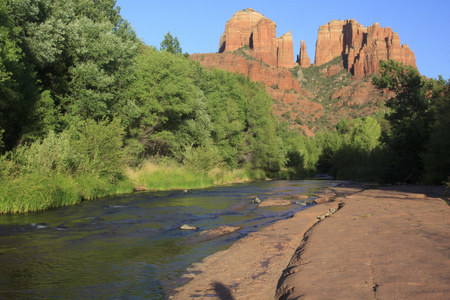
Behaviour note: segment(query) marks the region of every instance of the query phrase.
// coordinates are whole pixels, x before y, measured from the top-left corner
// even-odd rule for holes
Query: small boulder
[[[295,199],[304,200],[310,198],[308,195],[302,194],[294,194],[290,195],[290,196]]]
[[[320,204],[328,202],[330,200],[327,198],[318,198],[313,201],[313,202],[317,204]]]
[[[261,202],[261,200],[257,197],[255,197],[252,201],[253,203],[260,204]]]
[[[193,226],[187,225],[189,224],[185,224],[181,226],[180,229],[183,230],[197,230],[198,228]]]

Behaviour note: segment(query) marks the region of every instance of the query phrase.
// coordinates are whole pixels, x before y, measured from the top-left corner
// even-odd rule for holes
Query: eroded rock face
[[[290,68],[294,67],[293,43],[293,39],[290,31],[286,33],[280,37],[277,38],[277,66],[279,67],[286,68]]]
[[[254,55],[258,60],[261,60],[271,66],[277,66],[277,55],[276,24],[270,20],[266,18],[262,18],[257,24],[253,32],[253,47],[250,47],[253,49]]]
[[[225,26],[225,30],[220,39],[219,53],[232,52],[247,45],[252,49],[251,55],[269,65],[275,67],[284,67],[289,68],[294,66],[294,61],[292,35],[288,32],[281,37],[276,38],[276,24],[272,21],[261,14],[250,8],[235,13]]]
[[[306,68],[311,66],[311,60],[308,56],[308,55],[306,51],[306,45],[305,41],[302,40],[301,43],[300,52],[297,60],[301,68]]]
[[[258,61],[254,60],[249,60],[242,56],[229,53],[218,54],[212,53],[207,54],[196,54],[190,55],[190,58],[199,61],[203,66],[210,67],[217,67],[232,72],[237,72],[245,76],[249,76],[251,80],[262,82],[268,87],[275,87],[280,90],[294,90],[300,93],[301,91],[299,82],[293,78],[291,72],[288,70],[280,68],[267,68]]]
[[[319,27],[318,36],[316,44],[316,48],[314,64],[317,65],[321,65],[327,62],[332,60],[334,58],[343,54],[343,29],[346,24],[349,20],[343,21],[333,20],[328,23]]]
[[[367,28],[361,25],[354,20],[342,20],[344,21],[333,20],[327,24],[320,26],[316,45],[315,64],[321,65],[330,61],[336,57],[342,56],[344,60],[344,67],[352,73],[356,77],[365,77],[378,72],[380,59],[386,60],[391,59],[416,67],[415,58],[414,54],[407,45],[401,45],[399,36],[388,27],[383,28],[377,23]]]
[[[246,45],[252,46],[251,38],[254,30],[257,24],[264,16],[254,10],[249,8],[249,9],[242,10],[235,13],[230,20],[226,23],[225,30],[220,39],[219,53],[226,52],[232,52]]]

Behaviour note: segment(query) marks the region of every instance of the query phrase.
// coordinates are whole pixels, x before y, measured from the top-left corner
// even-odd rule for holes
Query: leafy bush
[[[52,172],[69,172],[77,168],[80,158],[71,145],[69,133],[66,131],[58,135],[51,130],[42,141],[37,141],[28,146],[18,147],[14,155],[14,160],[21,165],[20,173],[27,173],[40,172],[44,174],[49,174]]]
[[[123,170],[123,163],[124,153],[122,149],[124,130],[118,117],[111,122],[105,119],[98,122],[88,119],[74,128],[73,133],[74,137],[73,144],[74,149],[80,156],[79,171],[95,174],[99,176],[105,176],[114,179],[121,177]]]
[[[223,167],[223,159],[220,154],[219,150],[215,146],[211,144],[212,145],[204,145],[200,147],[194,148],[191,146],[187,147],[183,159],[184,164],[193,171],[205,172],[209,171],[215,167]]]

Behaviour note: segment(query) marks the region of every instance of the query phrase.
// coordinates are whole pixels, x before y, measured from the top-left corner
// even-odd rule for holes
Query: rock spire
[[[311,60],[308,56],[307,52],[306,51],[306,45],[305,41],[302,40],[301,43],[300,52],[297,61],[299,64],[301,68],[306,68],[310,66],[311,66]]]

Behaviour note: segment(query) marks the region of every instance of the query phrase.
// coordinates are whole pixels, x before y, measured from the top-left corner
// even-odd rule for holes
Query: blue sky
[[[309,57],[314,61],[315,44],[319,27],[334,19],[354,19],[362,25],[367,27],[377,22],[383,27],[389,27],[399,34],[402,45],[406,44],[415,52],[417,66],[420,72],[427,77],[436,78],[441,75],[446,79],[450,79],[450,0],[406,1],[402,0],[356,1],[351,0],[341,1],[312,1],[287,1],[283,0],[273,1],[260,0],[256,1],[245,1],[227,0],[223,1],[205,0],[180,1],[176,0],[161,1],[133,0],[118,0],[117,5],[121,7],[121,15],[129,21],[139,37],[148,45],[159,47],[161,42],[168,31],[180,41],[183,52],[194,53],[209,53],[218,51],[220,37],[224,31],[225,25],[235,12],[247,8],[253,8],[277,24],[277,37],[291,30],[294,42],[294,57],[299,52],[301,40],[305,40]]]

